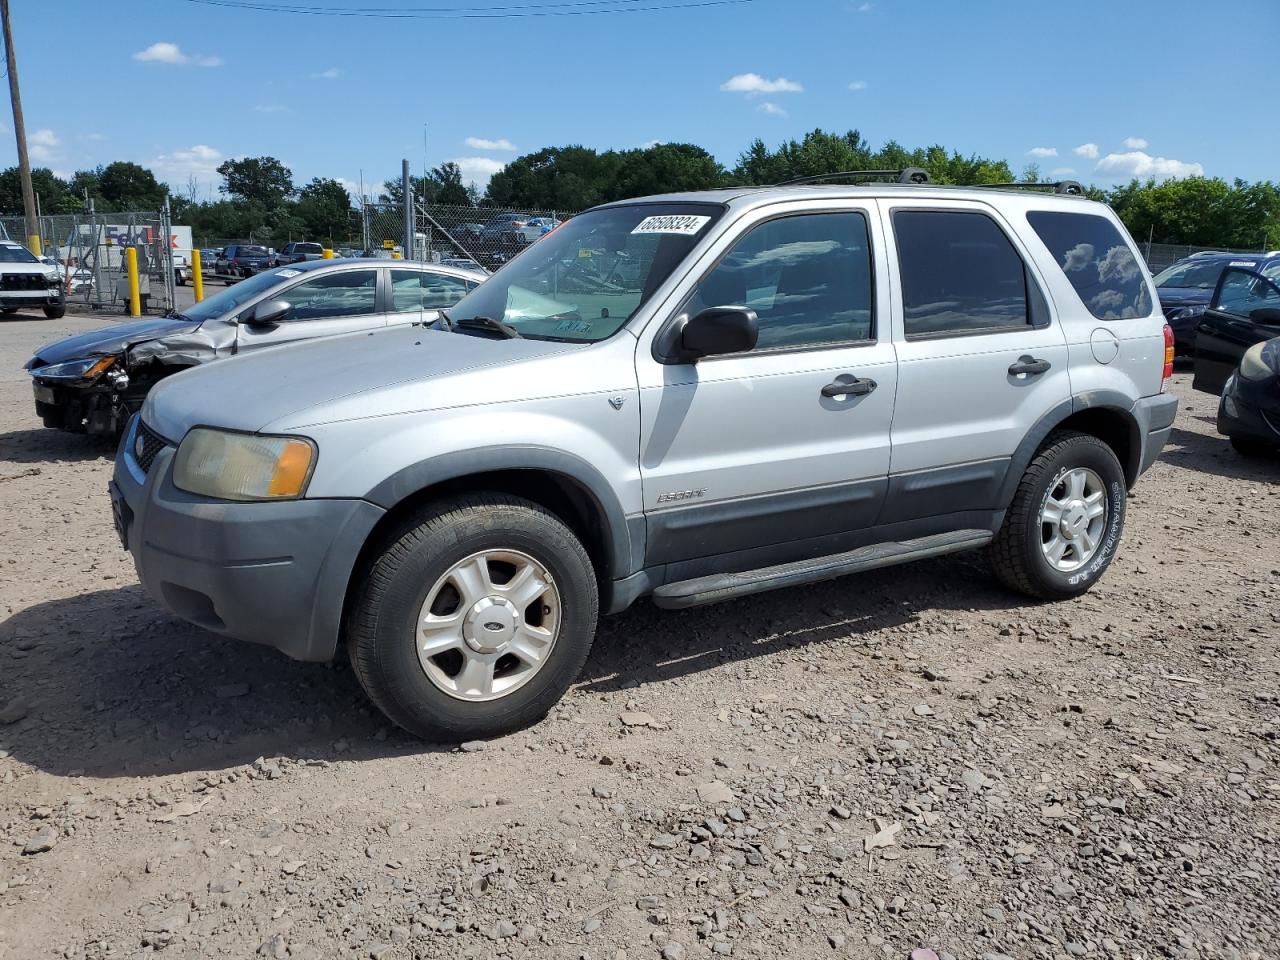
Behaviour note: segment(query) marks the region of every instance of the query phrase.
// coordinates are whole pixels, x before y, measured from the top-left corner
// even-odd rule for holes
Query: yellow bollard
[[[141,317],[141,311],[139,279],[136,248],[131,246],[126,249],[126,264],[129,288],[129,307],[130,315],[134,317]]]
[[[28,241],[27,246],[30,252],[38,258],[42,255],[42,247],[41,240],[39,235],[32,235],[27,238]]]
[[[193,289],[195,301],[198,303],[203,300],[203,282],[201,258],[201,254],[199,249],[193,249],[191,263]]]
[[[330,248],[323,248],[322,253],[322,259],[334,259],[334,251]]]

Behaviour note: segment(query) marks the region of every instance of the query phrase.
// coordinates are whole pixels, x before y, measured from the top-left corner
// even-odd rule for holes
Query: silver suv
[[[562,695],[585,663],[600,612],[613,613],[648,595],[661,607],[679,608],[984,546],[1000,581],[1032,598],[1065,599],[1086,592],[1116,556],[1130,489],[1167,441],[1177,402],[1164,393],[1173,347],[1148,274],[1123,226],[1107,207],[1076,196],[891,184],[749,188],[653,197],[601,206],[567,221],[431,324],[316,341],[191,370],[160,382],[123,436],[110,489],[117,527],[148,592],[179,617],[305,660],[330,660],[343,642],[367,694],[395,723],[425,738],[492,736],[538,720]]]

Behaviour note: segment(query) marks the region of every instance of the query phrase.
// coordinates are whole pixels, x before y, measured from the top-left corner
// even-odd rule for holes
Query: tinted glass
[[[1172,265],[1154,277],[1156,287],[1176,287],[1197,288],[1211,290],[1215,287],[1225,265],[1226,261],[1186,261]]]
[[[295,251],[303,253],[323,253],[323,249],[321,245],[317,243],[300,243],[295,245]]]
[[[267,251],[265,247],[261,246],[250,246],[246,245],[235,248],[235,255],[243,257],[262,257],[267,255]]]
[[[256,274],[183,309],[181,316],[198,322],[217,318],[234,311],[272,288],[282,288],[296,277],[296,272],[276,271],[275,270]]]
[[[398,312],[446,308],[460,301],[468,291],[468,286],[464,280],[447,275],[423,271],[391,270],[393,305],[392,309]]]
[[[1238,268],[1228,268],[1223,272],[1222,283],[1211,305],[1215,309],[1241,317],[1248,317],[1251,311],[1261,308],[1280,308],[1280,289],[1274,281],[1266,279],[1254,272]]]
[[[1024,264],[1001,229],[988,217],[981,213],[898,210],[892,216],[899,257],[906,334],[910,337],[1023,328],[1029,323],[1027,284]]]
[[[863,341],[872,339],[871,266],[867,222],[860,212],[786,217],[759,225],[745,235],[702,281],[686,310],[692,314],[706,307],[746,305],[756,312],[759,322],[758,349]]]
[[[371,314],[375,312],[376,270],[348,270],[328,274],[309,280],[283,292],[282,297],[294,307],[290,320],[300,321]]]
[[[613,335],[677,267],[723,212],[722,206],[699,203],[639,203],[597,209],[573,218],[529,247],[449,311],[454,321],[483,315],[513,325],[523,336],[592,343]]]
[[[1037,211],[1028,214],[1028,221],[1060,266],[1083,303],[1095,318],[1107,320],[1149,316],[1152,306],[1141,263],[1127,242],[1109,219],[1089,214]]]
[[[1280,260],[1276,260],[1263,267],[1261,273],[1265,276],[1272,278],[1280,278]]]

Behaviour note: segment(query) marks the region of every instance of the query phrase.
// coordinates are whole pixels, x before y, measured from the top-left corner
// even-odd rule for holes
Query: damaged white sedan
[[[170,316],[124,323],[57,341],[40,349],[24,367],[32,375],[36,410],[46,427],[110,436],[117,435],[156,382],[185,369],[255,349],[397,325],[435,322],[440,310],[452,305],[487,278],[485,273],[410,261],[361,262],[320,260],[262,272],[214,296]]]

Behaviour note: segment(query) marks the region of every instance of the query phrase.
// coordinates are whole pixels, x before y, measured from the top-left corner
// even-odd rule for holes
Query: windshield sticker
[[[634,234],[662,234],[695,235],[712,219],[708,216],[696,215],[666,215],[664,216],[650,216],[641,221],[630,233]]]
[[[1238,260],[1236,261],[1231,261],[1227,266],[1234,267],[1252,268],[1256,266],[1256,261],[1246,261]]]
[[[581,320],[563,320],[556,325],[553,332],[562,333],[566,333],[585,334],[591,332],[591,323]]]
[[[284,269],[276,272],[276,276],[284,278],[289,278],[297,276],[301,274],[301,271],[292,269]]]

